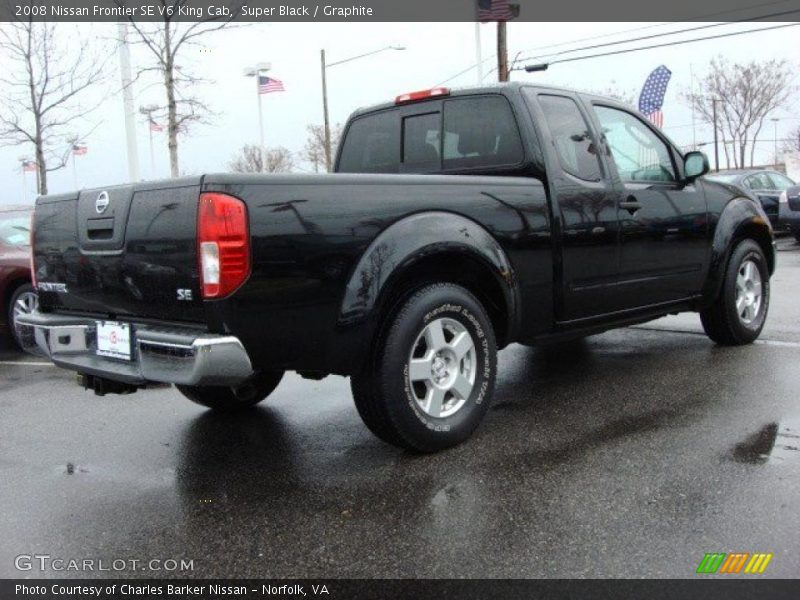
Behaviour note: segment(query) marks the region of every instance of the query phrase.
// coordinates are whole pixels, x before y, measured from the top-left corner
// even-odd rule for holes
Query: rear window
[[[339,160],[338,171],[348,173],[395,173],[399,172],[400,152],[400,137],[398,127],[397,110],[390,110],[360,118],[352,122],[347,131]]]
[[[343,143],[338,168],[338,172],[383,173],[429,173],[439,171],[516,165],[523,161],[523,148],[518,127],[507,99],[503,96],[493,95],[448,99],[443,102],[441,112],[431,104],[427,113],[421,104],[418,114],[408,114],[399,119],[398,110],[391,110],[359,118],[351,123]]]

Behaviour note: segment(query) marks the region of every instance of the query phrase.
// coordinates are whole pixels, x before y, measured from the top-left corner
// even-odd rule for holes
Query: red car
[[[6,330],[13,338],[17,345],[21,346],[19,334],[15,325],[16,318],[21,314],[32,312],[37,304],[37,296],[32,284],[30,265],[30,223],[33,207],[0,207],[0,308],[0,327]]]

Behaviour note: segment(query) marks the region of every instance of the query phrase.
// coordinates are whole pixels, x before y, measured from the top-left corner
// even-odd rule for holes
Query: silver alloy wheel
[[[760,272],[756,263],[751,260],[745,260],[740,266],[737,273],[736,286],[736,310],[741,322],[748,325],[755,321],[759,315],[761,310],[763,297],[762,292],[762,281]]]
[[[25,326],[18,325],[18,318],[23,315],[27,315],[32,313],[38,309],[38,295],[33,291],[26,291],[18,296],[12,310],[12,319],[11,328],[14,335],[18,342],[21,341],[21,333],[20,329]]]
[[[450,417],[463,407],[469,398],[474,386],[477,372],[477,354],[473,338],[465,326],[456,320],[448,318],[440,318],[432,321],[423,329],[412,346],[408,364],[408,378],[411,391],[421,409],[430,416],[439,418]]]

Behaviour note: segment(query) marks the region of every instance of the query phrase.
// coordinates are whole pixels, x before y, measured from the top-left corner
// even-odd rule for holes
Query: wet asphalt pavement
[[[771,552],[774,556],[763,577],[800,576],[800,288],[800,245],[782,238],[768,323],[759,344],[738,348],[715,347],[702,333],[697,315],[682,315],[560,346],[536,350],[516,345],[502,351],[494,407],[473,439],[458,448],[431,456],[414,456],[372,438],[357,416],[346,379],[334,376],[316,383],[288,375],[273,396],[251,414],[232,417],[212,415],[168,388],[100,398],[75,386],[74,376],[3,347],[0,362],[0,577],[108,576],[116,573],[16,571],[13,558],[21,554],[43,554],[62,559],[193,560],[193,571],[123,570],[122,576],[267,577],[691,577],[706,552]]]

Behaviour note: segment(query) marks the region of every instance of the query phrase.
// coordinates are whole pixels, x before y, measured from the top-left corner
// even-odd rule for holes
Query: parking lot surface
[[[494,407],[475,436],[463,446],[434,455],[416,456],[387,445],[370,435],[357,416],[346,379],[334,376],[315,383],[288,374],[273,396],[252,412],[235,416],[214,416],[167,387],[121,396],[98,397],[77,387],[73,375],[2,346],[0,360],[0,577],[174,576],[217,577],[691,577],[706,552],[768,552],[774,555],[762,577],[796,577],[800,572],[800,395],[800,247],[791,239],[781,239],[767,325],[758,344],[735,348],[716,347],[702,333],[697,314],[682,315],[549,348],[509,347],[501,353]],[[103,572],[16,570],[14,557],[35,554],[65,559],[136,560],[147,564]],[[153,570],[153,561],[192,560],[192,570]]]

